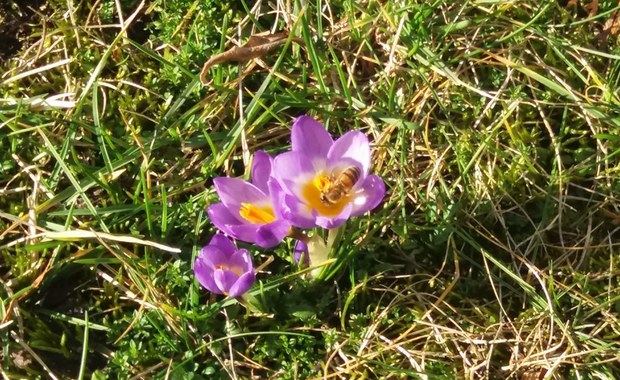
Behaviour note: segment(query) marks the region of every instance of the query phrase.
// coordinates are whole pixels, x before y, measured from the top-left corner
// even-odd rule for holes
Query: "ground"
[[[0,62],[5,61],[19,51],[23,46],[25,40],[27,40],[34,27],[35,30],[39,30],[40,14],[45,11],[41,7],[45,2],[45,0],[24,0],[16,1],[11,0],[0,3]]]

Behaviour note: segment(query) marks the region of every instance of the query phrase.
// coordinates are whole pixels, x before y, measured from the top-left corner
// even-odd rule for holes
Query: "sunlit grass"
[[[204,1],[106,1],[67,9],[67,3],[51,0],[20,52],[2,64],[0,95],[0,369],[4,378],[41,377],[72,378],[359,378],[619,378],[617,253],[620,212],[618,198],[618,35],[598,33],[618,9],[617,2],[601,1],[597,10],[551,2],[367,2],[336,1],[305,5],[295,2],[225,5]],[[198,251],[215,232],[204,209],[216,199],[211,180],[218,175],[248,176],[252,153],[261,148],[273,154],[287,150],[292,118],[307,113],[323,122],[335,137],[351,129],[363,130],[372,142],[374,171],[385,179],[388,190],[384,203],[372,213],[349,221],[336,251],[340,260],[325,272],[327,281],[311,282],[291,263],[292,241],[268,251],[247,245],[258,264],[274,258],[258,276],[260,282],[251,293],[265,313],[251,315],[235,301],[208,294],[193,280],[192,263]],[[244,41],[255,32],[286,29],[305,44],[288,43],[270,54],[246,63],[217,65],[209,70],[209,83],[203,87],[198,78],[202,64],[212,55]]]

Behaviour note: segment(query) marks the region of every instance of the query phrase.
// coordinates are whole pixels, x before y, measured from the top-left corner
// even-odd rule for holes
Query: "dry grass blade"
[[[234,47],[224,52],[211,57],[204,65],[200,75],[200,79],[203,84],[207,84],[207,74],[209,69],[215,65],[226,62],[245,62],[263,56],[286,42],[289,36],[288,30],[276,33],[266,32],[252,35],[246,43],[242,46]],[[303,40],[294,36],[291,40],[299,44],[303,44]]]
[[[8,78],[2,82],[2,85],[6,85],[10,83],[14,82],[32,75],[42,73],[46,71],[50,70],[54,68],[66,65],[72,62],[71,57],[66,59],[62,60],[29,70],[19,74],[13,76]]]
[[[174,253],[181,253],[180,249],[171,247],[150,241],[137,238],[133,236],[121,235],[116,235],[99,232],[80,230],[71,230],[73,231],[51,232],[46,232],[40,235],[45,238],[55,240],[70,240],[93,239],[103,239],[113,241],[137,244],[153,247],[162,250]]]

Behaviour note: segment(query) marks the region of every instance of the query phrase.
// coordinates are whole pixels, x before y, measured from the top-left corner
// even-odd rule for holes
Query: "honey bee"
[[[321,201],[327,205],[333,205],[339,201],[348,194],[359,179],[362,171],[357,167],[351,166],[341,172],[329,186],[321,192]]]

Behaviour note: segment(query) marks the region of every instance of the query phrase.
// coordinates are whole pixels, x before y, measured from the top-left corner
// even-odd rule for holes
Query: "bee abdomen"
[[[356,184],[359,179],[361,175],[361,170],[357,167],[353,166],[355,167],[350,167],[342,172],[340,176],[341,180],[341,182],[345,178],[346,178],[348,182],[348,186],[352,187]]]

